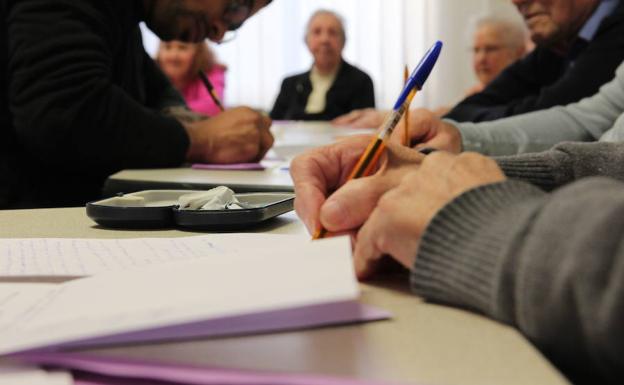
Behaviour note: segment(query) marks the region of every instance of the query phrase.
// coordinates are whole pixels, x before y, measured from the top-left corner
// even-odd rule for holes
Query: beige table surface
[[[535,348],[513,329],[468,312],[447,307],[429,304],[408,293],[405,280],[393,277],[362,285],[362,302],[390,310],[394,315],[393,320],[359,325],[342,326],[312,330],[209,340],[197,340],[97,349],[91,353],[193,364],[207,364],[227,367],[266,370],[292,371],[421,384],[563,384],[567,382]],[[98,228],[85,214],[83,208],[42,210],[0,211],[0,238],[33,237],[111,238],[188,236],[192,233],[173,230],[163,231],[115,231]],[[288,214],[255,231],[288,234],[302,234],[303,228],[294,215]]]

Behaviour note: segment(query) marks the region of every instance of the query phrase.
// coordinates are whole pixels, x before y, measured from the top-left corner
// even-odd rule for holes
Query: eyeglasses
[[[481,52],[482,52],[487,55],[493,54],[502,50],[506,48],[505,47],[496,45],[484,45],[486,46],[474,47],[471,50],[475,55]]]
[[[226,7],[222,17],[222,20],[227,23],[228,27],[227,28],[228,31],[233,31],[241,27],[244,22],[250,15],[254,5],[255,0],[232,0]]]
[[[254,6],[255,0],[232,0],[227,5],[223,14],[222,19],[227,25],[227,31],[219,43],[219,44],[226,43],[235,39],[237,34],[236,30],[242,26],[242,25],[250,15]]]

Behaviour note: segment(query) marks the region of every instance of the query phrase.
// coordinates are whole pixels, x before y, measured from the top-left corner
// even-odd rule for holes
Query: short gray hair
[[[305,39],[307,42],[307,38],[310,31],[310,27],[313,20],[317,17],[323,15],[328,15],[334,17],[338,22],[340,28],[340,32],[343,43],[343,46],[346,42],[347,38],[346,40],[345,22],[343,17],[337,13],[333,11],[326,9],[319,9],[312,14],[308,20],[306,27],[305,34]]]
[[[483,27],[491,27],[497,30],[508,48],[515,49],[525,47],[528,40],[528,31],[524,23],[505,16],[485,16],[477,19],[474,25],[474,33]]]

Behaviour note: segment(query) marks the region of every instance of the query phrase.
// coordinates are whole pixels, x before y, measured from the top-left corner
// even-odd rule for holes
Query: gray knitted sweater
[[[576,383],[624,383],[624,182],[624,143],[564,143],[547,152],[499,158],[498,163],[511,179],[505,182],[477,188],[460,196],[440,211],[426,230],[411,278],[413,291],[429,300],[472,309],[516,327],[568,376]]]
[[[544,151],[563,141],[607,141],[612,142],[624,140],[624,63],[616,70],[616,77],[600,89],[599,93],[574,104],[563,107],[556,107],[549,109],[484,123],[458,123],[450,121],[461,132],[464,151],[474,151],[494,156]]]

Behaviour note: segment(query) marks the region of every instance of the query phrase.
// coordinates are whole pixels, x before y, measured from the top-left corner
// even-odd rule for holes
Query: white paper
[[[70,373],[62,371],[46,371],[35,367],[21,366],[14,366],[6,364],[8,365],[0,365],[0,384],[7,385],[73,385],[74,381]]]
[[[0,284],[0,354],[47,346],[89,338],[211,319],[305,306],[356,300],[358,295],[358,288],[354,277],[349,239],[345,237],[312,242],[294,242],[298,238],[284,237],[292,241],[246,252],[225,254],[213,257],[125,271],[110,272],[57,285],[13,284]]]
[[[241,254],[251,250],[282,243],[301,242],[303,238],[290,236],[265,234],[215,234],[211,235],[180,238],[107,239],[0,239],[0,277],[41,276],[59,276],[78,277],[94,275],[102,272],[128,269],[166,263],[207,258],[227,254]]]

